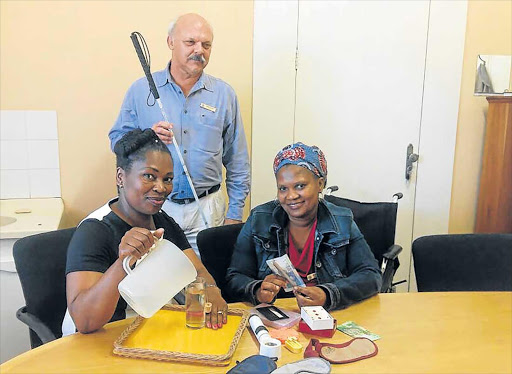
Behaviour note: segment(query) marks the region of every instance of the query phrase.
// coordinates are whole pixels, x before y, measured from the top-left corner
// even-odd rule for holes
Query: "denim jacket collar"
[[[316,231],[320,238],[326,238],[325,243],[331,245],[337,245],[348,240],[350,236],[350,224],[344,224],[347,220],[341,220],[336,218],[349,215],[351,213],[345,208],[339,207],[333,204],[326,202],[322,199],[319,202],[317,217],[317,226]],[[286,213],[279,203],[276,202],[272,214],[272,221],[268,227],[268,233],[271,237],[273,231],[279,232],[280,231],[287,227],[289,219]],[[329,209],[327,206],[329,203]]]

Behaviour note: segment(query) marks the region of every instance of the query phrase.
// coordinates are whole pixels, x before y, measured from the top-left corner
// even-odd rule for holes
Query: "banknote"
[[[283,289],[287,292],[290,292],[295,286],[301,287],[305,287],[305,284],[301,277],[298,274],[296,270],[292,264],[287,254],[280,257],[272,259],[266,261],[268,266],[272,270],[274,274],[278,275],[286,279],[287,281],[286,287]]]
[[[381,338],[379,335],[373,333],[361,326],[352,321],[347,321],[337,326],[338,330],[354,338],[359,337],[367,338],[373,341],[377,340]]]

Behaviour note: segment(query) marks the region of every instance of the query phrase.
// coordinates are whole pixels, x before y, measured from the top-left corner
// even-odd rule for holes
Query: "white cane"
[[[148,81],[150,90],[156,101],[159,107],[164,120],[169,123],[166,113],[164,109],[157,89],[150,70],[150,65],[149,57],[147,60],[145,55],[149,56],[149,52],[143,36],[137,32],[133,32],[130,36],[141,64],[144,72]],[[198,205],[198,209],[207,228],[209,225],[203,210],[199,202],[199,199],[193,184],[188,170],[172,130],[170,130],[172,137],[172,142],[176,150],[180,163],[182,166],[188,182],[191,188],[194,198]],[[143,43],[145,53],[143,53],[138,37],[140,37]]]

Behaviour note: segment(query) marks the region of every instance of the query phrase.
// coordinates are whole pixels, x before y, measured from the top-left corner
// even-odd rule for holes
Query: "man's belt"
[[[180,205],[187,204],[191,203],[195,201],[194,198],[179,199],[175,198],[171,198],[171,201]],[[212,187],[197,197],[200,199],[219,190],[220,188],[220,184],[219,184]]]

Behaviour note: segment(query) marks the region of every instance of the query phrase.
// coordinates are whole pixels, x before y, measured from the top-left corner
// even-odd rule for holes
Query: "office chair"
[[[62,336],[61,326],[67,308],[65,276],[67,249],[75,228],[70,228],[26,237],[16,241],[13,247],[13,254],[16,267],[21,283],[26,305],[19,309],[16,314],[17,318],[29,327],[31,347],[35,348],[39,346]]]
[[[243,226],[243,222],[238,224],[228,225],[210,228],[200,231],[197,237],[197,244],[201,256],[201,260],[214,279],[217,285],[221,290],[223,296],[227,302],[232,302],[224,291],[226,283],[226,273],[230,263],[235,243],[240,232]]]
[[[338,190],[338,186],[332,186],[327,188],[327,193],[324,197],[325,200],[339,206],[345,207],[351,209],[353,213],[355,222],[359,228],[378,262],[381,269],[383,281],[380,293],[386,293],[395,292],[396,285],[406,282],[404,280],[393,283],[393,278],[399,266],[398,254],[402,251],[402,247],[395,244],[395,234],[398,204],[398,200],[403,197],[403,193],[397,193],[393,196],[394,202],[361,202],[331,195],[330,193]]]
[[[512,291],[512,234],[455,234],[451,235],[434,235],[417,238],[412,245],[412,251],[418,291],[422,292],[449,291]]]

